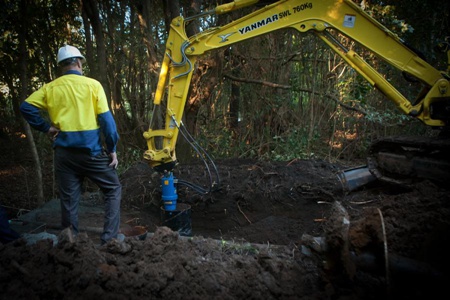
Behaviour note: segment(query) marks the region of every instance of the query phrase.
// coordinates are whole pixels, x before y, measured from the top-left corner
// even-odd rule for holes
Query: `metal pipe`
[[[354,168],[343,170],[337,175],[343,187],[344,191],[349,192],[353,191],[363,186],[376,180],[377,178],[372,174],[367,166],[360,166]]]

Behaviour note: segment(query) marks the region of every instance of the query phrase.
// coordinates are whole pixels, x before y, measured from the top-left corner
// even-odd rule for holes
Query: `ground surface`
[[[123,232],[135,226],[143,226],[149,231],[145,238],[128,237],[123,243],[113,241],[101,247],[97,243],[102,221],[101,199],[95,189],[87,183],[80,213],[82,233],[74,238],[69,231],[58,228],[59,214],[57,200],[49,199],[44,207],[34,208],[34,175],[30,156],[19,149],[27,149],[27,144],[16,136],[8,136],[1,141],[0,202],[14,218],[25,219],[29,216],[48,233],[60,235],[55,247],[51,239],[43,239],[31,245],[24,239],[0,246],[0,299],[75,299],[79,298],[132,299],[164,298],[187,299],[388,299],[430,299],[447,289],[450,263],[449,255],[450,203],[449,190],[428,181],[418,182],[411,186],[404,187],[375,183],[361,190],[345,193],[336,175],[344,166],[319,160],[296,160],[288,162],[265,162],[232,159],[216,162],[220,177],[220,190],[205,196],[183,186],[179,187],[180,202],[190,206],[191,210],[181,210],[179,231],[169,229],[162,210],[159,177],[144,163],[137,163],[123,174],[122,227]],[[207,170],[202,163],[177,166],[175,177],[206,187],[208,182]],[[52,187],[51,171],[45,175],[47,193]],[[191,228],[191,237],[184,236],[186,227]]]

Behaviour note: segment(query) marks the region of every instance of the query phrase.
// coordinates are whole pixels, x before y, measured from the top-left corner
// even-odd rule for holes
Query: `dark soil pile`
[[[181,185],[178,190],[179,201],[191,207],[192,237],[182,236],[161,224],[161,197],[159,176],[144,163],[138,163],[122,175],[123,192],[122,211],[140,211],[139,224],[149,229],[146,239],[128,238],[122,243],[116,241],[100,246],[84,232],[75,237],[67,230],[59,232],[58,245],[47,239],[30,246],[22,239],[0,246],[0,287],[2,299],[76,299],[80,298],[135,299],[164,298],[189,299],[334,299],[433,298],[446,290],[445,283],[449,281],[449,255],[450,205],[448,188],[424,180],[407,186],[389,185],[378,182],[352,193],[345,194],[336,175],[344,166],[318,160],[296,160],[289,162],[270,162],[231,159],[216,162],[220,177],[220,189],[205,196]],[[30,164],[13,154],[14,159],[2,160],[0,178],[2,206],[16,206],[27,197],[23,182],[26,177],[29,189],[33,187]],[[208,172],[202,163],[179,165],[174,173],[177,178],[187,180],[207,188]]]

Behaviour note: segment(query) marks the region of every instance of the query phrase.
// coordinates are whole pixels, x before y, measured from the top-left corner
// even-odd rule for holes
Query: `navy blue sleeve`
[[[20,107],[20,110],[22,114],[25,119],[30,125],[32,127],[35,129],[45,133],[48,131],[51,125],[42,118],[39,108],[38,108],[33,105],[28,103],[29,102],[23,101]]]
[[[116,145],[119,139],[119,137],[114,119],[111,112],[109,111],[108,111],[106,112],[98,115],[98,119],[101,131],[104,137],[107,149],[110,152],[116,152]]]

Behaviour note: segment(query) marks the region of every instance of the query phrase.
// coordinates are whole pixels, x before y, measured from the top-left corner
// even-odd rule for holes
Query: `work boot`
[[[120,233],[116,236],[118,237],[115,239],[119,242],[123,242],[125,239],[125,235]]]

